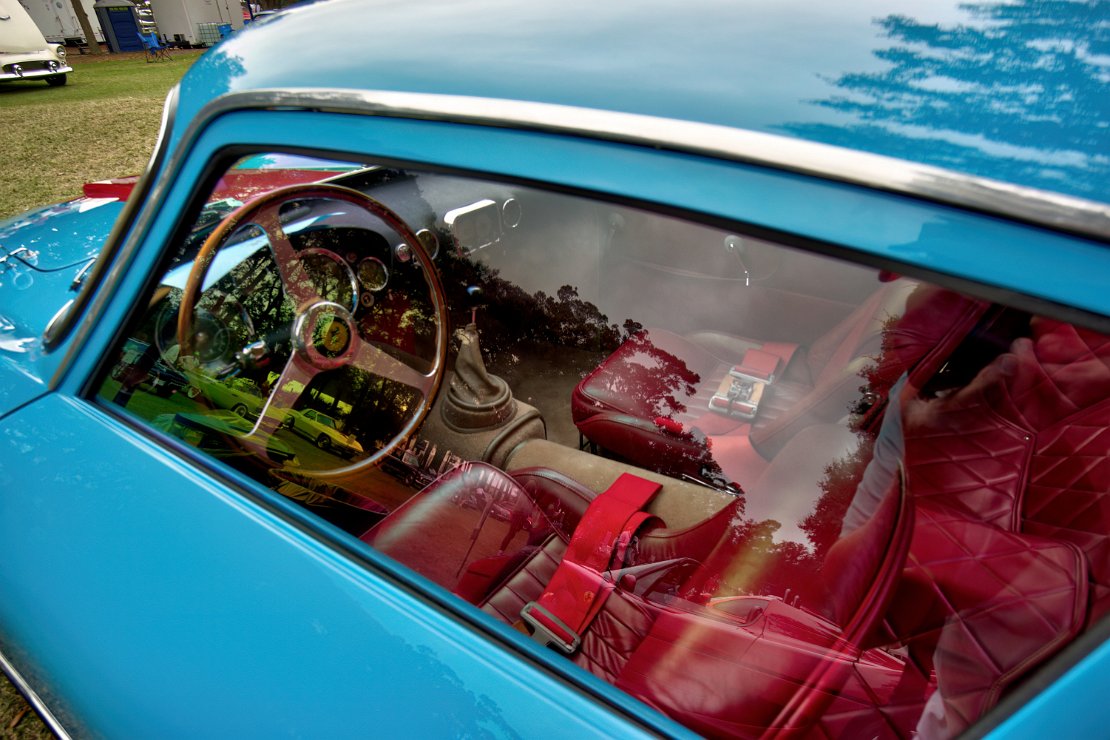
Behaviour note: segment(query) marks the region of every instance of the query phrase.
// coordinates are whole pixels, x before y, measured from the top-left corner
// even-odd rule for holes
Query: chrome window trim
[[[315,110],[507,128],[575,136],[638,145],[755,165],[909,196],[1110,242],[1110,204],[992,180],[908,161],[800,139],[718,125],[636,114],[547,103],[440,94],[366,90],[291,88],[225,94],[205,106],[191,124],[184,140],[189,141],[212,119],[238,109],[267,108]]]
[[[41,339],[44,351],[49,353],[58,347],[70,333],[104,280],[143,202],[155,184],[155,174],[166,158],[169,134],[175,119],[179,96],[179,85],[175,85],[168,94],[163,109],[158,136],[154,149],[143,173],[125,204],[76,297],[65,304],[46,326]],[[59,371],[68,366],[70,357],[69,352],[60,364]],[[77,336],[81,337],[89,330],[87,324]],[[57,372],[51,384],[53,388],[59,377]],[[104,300],[102,295],[96,306]],[[74,346],[81,344],[79,340],[74,342]]]
[[[568,135],[712,157],[910,196],[945,205],[1110,242],[1110,204],[1005,183],[902,160],[799,139],[705,123],[556,104],[466,96],[374,90],[279,88],[227,93],[207,103],[190,122],[157,182],[153,179],[167,157],[168,135],[174,123],[179,93],[179,84],[167,96],[159,139],[146,170],[107,239],[95,269],[69,309],[51,321],[42,343],[47,353],[57,347],[71,331],[95,292],[101,293],[88,312],[91,317],[99,313],[150,224],[157,208],[140,209],[144,201],[160,202],[196,138],[215,118],[240,110],[291,110],[331,112],[473,125]],[[58,386],[92,323],[87,320],[51,380],[50,388]]]
[[[45,703],[3,653],[0,651],[0,669],[23,696],[51,731],[61,740],[68,740],[72,737]]]

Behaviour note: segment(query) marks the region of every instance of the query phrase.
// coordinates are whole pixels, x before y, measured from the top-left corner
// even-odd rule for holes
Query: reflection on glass
[[[969,15],[969,23],[942,26],[901,15],[890,15],[875,21],[890,45],[874,53],[887,64],[878,72],[847,71],[831,80],[839,92],[817,104],[849,114],[856,125],[798,124],[786,127],[791,131],[829,143],[868,148],[886,155],[918,160],[1009,182],[1015,182],[1086,197],[1101,197],[1110,166],[1105,155],[1107,140],[1089,137],[1105,113],[1106,84],[1105,39],[1106,6],[1103,0],[1055,3],[1020,0],[1013,2],[979,2],[960,5]],[[1050,84],[1028,84],[1030,79],[1051,80]]]
[[[388,270],[382,261],[374,257],[369,257],[358,262],[358,281],[368,291],[376,292],[385,288],[388,281]]]
[[[350,267],[343,259],[331,252],[320,249],[303,250],[299,255],[299,267],[303,272],[311,289],[319,299],[339,304],[351,311],[356,308],[357,286]],[[296,280],[299,272],[294,274]]]
[[[989,712],[1004,691],[1057,654],[1109,611],[1110,576],[1097,545],[1106,522],[1076,514],[1098,509],[1105,490],[1098,466],[1067,467],[1079,447],[1101,460],[1110,385],[1110,340],[1096,332],[976,299],[927,283],[644,211],[520,187],[384,168],[350,168],[342,182],[403,211],[412,228],[460,239],[476,210],[512,199],[527,216],[474,251],[445,250],[432,264],[445,292],[443,311],[419,261],[394,249],[402,238],[374,216],[330,197],[302,196],[277,205],[282,228],[243,228],[219,248],[191,314],[190,337],[180,337],[183,296],[199,244],[174,245],[169,267],[101,381],[100,397],[328,521],[422,575],[448,594],[524,631],[581,667],[705,736],[748,736],[780,731],[861,736],[952,737]],[[451,333],[450,370],[436,386],[436,340],[445,321]],[[1051,472],[1067,468],[1065,486]]]

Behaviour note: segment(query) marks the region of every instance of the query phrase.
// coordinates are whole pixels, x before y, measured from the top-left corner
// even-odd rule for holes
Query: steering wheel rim
[[[280,274],[283,291],[294,300],[295,312],[291,333],[292,351],[278,381],[265,402],[251,433],[238,439],[264,458],[268,458],[267,442],[284,420],[271,412],[276,400],[297,399],[301,392],[285,393],[291,379],[302,383],[302,391],[318,373],[348,365],[416,388],[423,395],[419,407],[386,444],[362,460],[335,468],[300,472],[322,479],[339,478],[376,465],[412,435],[429,412],[444,376],[449,335],[446,297],[433,261],[411,227],[388,206],[354,189],[332,184],[298,184],[275,189],[228,214],[206,239],[197,254],[185,284],[178,313],[176,333],[181,358],[194,353],[194,320],[205,279],[220,247],[241,226],[252,223],[264,232]],[[431,370],[425,373],[392,357],[364,338],[354,317],[359,306],[349,310],[294,283],[292,276],[302,265],[281,224],[278,211],[285,202],[313,198],[337,200],[362,208],[400,236],[419,265],[433,308],[436,337]],[[346,325],[347,348],[338,353],[322,351],[317,333],[322,320]],[[276,411],[290,413],[293,403],[279,405]],[[372,367],[362,367],[359,362],[366,362]]]

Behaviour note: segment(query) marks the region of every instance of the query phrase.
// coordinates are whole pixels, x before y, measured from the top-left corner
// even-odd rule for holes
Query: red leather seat
[[[959,507],[971,518],[991,523],[1007,531],[1027,533],[1075,544],[1084,551],[1090,566],[1092,617],[1096,619],[1110,609],[1110,339],[1098,333],[1053,320],[1035,319],[1031,325],[1033,337],[1015,340],[1010,351],[998,357],[967,386],[954,394],[909,407],[906,422],[907,462],[915,497],[940,497],[948,507]]]
[[[867,523],[829,546],[821,568],[815,559],[791,566],[801,551],[793,545],[806,537],[791,524],[810,507],[771,508],[756,516],[786,516],[790,541],[768,551],[755,522],[741,514],[747,502],[741,496],[690,527],[676,530],[649,516],[609,566],[612,591],[582,632],[580,647],[567,657],[587,670],[702,732],[751,735],[775,726],[796,729],[821,723],[828,727],[886,727],[887,720],[874,710],[876,697],[890,697],[905,670],[904,660],[862,646],[863,637],[873,631],[902,569],[912,518],[901,485],[892,488]],[[518,623],[526,605],[552,589],[569,544],[600,496],[550,468],[527,468],[508,474],[484,464],[465,464],[441,477],[366,533],[362,539],[509,624]],[[684,598],[698,569],[750,567],[763,568],[749,595],[699,603]],[[782,487],[799,468],[792,460],[767,483],[789,498],[807,498]],[[816,468],[796,475],[808,482],[810,506],[822,493]],[[843,440],[831,430],[820,438],[836,456],[842,453]],[[798,444],[814,453],[816,438]],[[710,554],[731,553],[726,562]]]
[[[746,437],[764,459],[772,457],[793,434],[808,425],[841,419],[859,400],[864,370],[880,354],[884,333],[893,318],[901,316],[915,283],[901,279],[883,285],[845,319],[806,348],[789,343],[752,339],[705,331],[683,336],[655,328],[636,334],[579,383],[572,395],[572,416],[583,437],[617,455],[641,465],[667,473],[699,475],[714,468],[721,456],[707,447],[706,436]],[[732,367],[742,365],[748,351],[757,350],[781,361],[779,376],[768,387],[752,422],[709,411],[709,402]]]
[[[816,448],[827,447],[835,459],[844,452],[844,440],[830,428],[827,434],[798,443],[820,461],[801,472],[792,456],[768,484],[784,499],[798,499],[785,508],[771,501],[757,507],[743,497],[697,528],[683,531],[680,542],[665,543],[661,536],[646,551],[642,540],[637,561],[659,565],[615,567],[611,580],[616,586],[597,615],[580,634],[582,645],[569,656],[579,665],[694,729],[712,735],[758,735],[773,727],[794,731],[817,726],[889,731],[891,721],[875,709],[877,696],[884,700],[898,690],[905,663],[877,650],[863,649],[864,638],[876,629],[903,568],[912,529],[912,510],[902,485],[894,485],[862,527],[828,544],[820,557],[808,552],[806,534],[795,527],[820,497],[823,459]],[[483,609],[507,622],[517,621],[525,605],[551,590],[568,545],[555,538],[526,560],[480,604]],[[709,580],[728,581],[733,589],[737,578],[747,585],[746,595],[724,599],[691,601]],[[533,470],[513,474],[519,478],[534,477],[530,485],[544,487],[551,482],[551,471]],[[678,567],[673,559],[696,551],[695,567]],[[900,718],[902,731],[912,729],[915,716]],[[760,522],[739,514],[741,505],[749,506]],[[763,531],[782,534],[765,540]],[[697,537],[703,545],[696,549],[690,540]],[[715,580],[706,571],[721,570]]]
[[[741,737],[787,735],[836,736],[849,728],[855,736],[887,735],[912,728],[912,718],[889,718],[876,708],[889,703],[898,690],[905,663],[881,651],[864,649],[865,639],[876,629],[893,594],[905,562],[913,521],[912,506],[900,479],[893,484],[867,523],[833,543],[822,561],[811,561],[808,578],[821,581],[822,599],[794,608],[789,593],[737,597],[747,611],[722,613],[722,602],[713,602],[701,609],[689,603],[673,602],[657,608],[649,630],[617,680],[617,685],[707,736]],[[739,552],[729,567],[751,567],[760,556],[751,550]],[[818,608],[828,619],[817,617]]]
[[[513,576],[541,566],[546,557],[557,564],[588,506],[598,494],[557,471],[541,468],[526,468],[509,474],[485,463],[464,463],[438,478],[362,535],[360,539],[447,589],[513,623],[525,601],[515,605],[510,595]],[[645,521],[635,542],[631,543],[625,559],[641,564],[678,560],[700,563],[731,527],[741,502],[736,500],[691,526],[680,529],[667,528],[655,517]]]
[[[888,618],[896,638],[907,646],[922,676],[932,676],[936,691],[921,699],[923,715],[916,729],[927,735],[949,736],[964,730],[991,708],[1014,682],[1045,661],[1109,608],[1110,566],[1106,549],[1110,526],[1110,404],[1110,339],[1058,321],[1033,319],[1030,338],[1015,339],[1009,351],[995,358],[964,389],[934,398],[910,401],[904,409],[905,461],[918,515],[907,571]]]
[[[1006,689],[1069,642],[1080,632],[1086,620],[1088,595],[1087,563],[1078,547],[1066,542],[1012,532],[969,518],[964,511],[947,507],[939,497],[916,501],[917,520],[907,566],[888,618],[898,640],[907,646],[921,676],[932,676],[933,693],[919,696],[922,716],[916,729],[926,737],[950,737],[962,732],[998,702]]]

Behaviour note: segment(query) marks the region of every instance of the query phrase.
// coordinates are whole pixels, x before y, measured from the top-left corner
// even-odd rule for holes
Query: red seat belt
[[[569,655],[577,649],[581,635],[598,613],[616,584],[606,574],[614,563],[619,567],[633,535],[652,515],[642,510],[662,485],[627,473],[621,475],[609,488],[592,501],[573,534],[567,550],[556,571],[539,599],[528,604],[521,611],[521,618],[533,628],[533,637],[547,645],[553,645]]]

